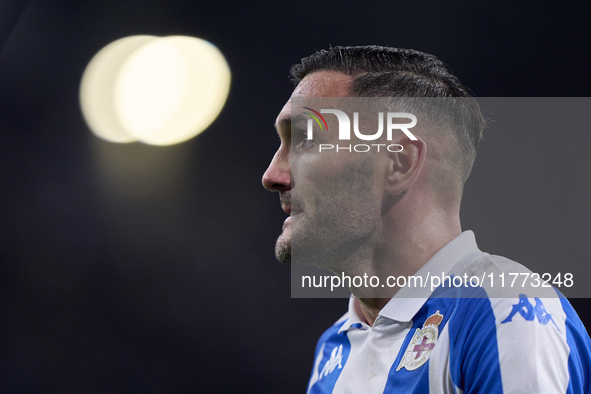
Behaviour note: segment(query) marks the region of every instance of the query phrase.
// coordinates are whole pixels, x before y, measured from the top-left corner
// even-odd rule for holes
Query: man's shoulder
[[[325,331],[334,330],[339,331],[343,326],[343,325],[349,321],[350,316],[350,312],[348,311],[347,311]]]
[[[486,371],[498,370],[502,380],[503,391],[519,388],[523,392],[566,392],[568,387],[572,392],[589,392],[589,383],[585,378],[591,371],[591,340],[584,326],[568,300],[555,288],[525,266],[505,257],[480,252],[456,264],[449,274],[463,279],[459,285],[441,289],[442,296],[455,301],[453,313],[445,327],[449,345],[449,355],[450,369],[458,382],[463,381],[462,387],[483,387],[488,384]],[[524,381],[527,376],[530,380]]]
[[[446,275],[462,278],[463,291],[460,297],[467,298],[497,298],[512,299],[519,298],[525,295],[530,298],[559,298],[564,296],[555,288],[546,276],[536,273],[526,266],[503,256],[493,255],[477,250],[476,252],[457,262]],[[563,278],[563,282],[573,281],[568,275]]]
[[[321,343],[326,341],[332,337],[339,334],[344,325],[349,322],[349,311],[348,311],[343,315],[335,322],[331,326],[326,329],[320,337],[318,343]]]
[[[580,322],[579,318],[567,299],[563,296],[561,292],[537,274],[524,265],[502,256],[481,252],[470,259],[462,261],[455,265],[448,275],[462,278],[461,285],[442,289],[442,297],[449,297],[451,293],[454,298],[458,298],[457,308],[454,312],[456,321],[461,321],[463,325],[474,324],[490,315],[493,319],[497,328],[521,318],[526,322],[537,322],[544,326],[551,323],[554,327],[563,326],[567,320]],[[536,326],[532,323],[523,327],[530,329]]]
[[[501,256],[491,254],[478,250],[456,263],[453,267],[450,273],[454,274],[465,273],[473,274],[475,275],[484,273],[489,274],[494,273],[511,272],[522,273],[534,273],[524,265],[508,258]]]
[[[522,264],[503,256],[493,255],[477,250],[455,264],[447,275],[458,280],[444,283],[431,296],[427,304],[435,302],[440,298],[445,300],[451,317],[448,325],[449,335],[464,344],[470,338],[476,341],[496,340],[502,335],[503,339],[497,345],[510,347],[527,342],[531,345],[530,339],[535,339],[539,342],[555,339],[566,345],[568,338],[581,337],[585,344],[589,344],[589,337],[585,328],[568,300],[554,287],[537,274]]]

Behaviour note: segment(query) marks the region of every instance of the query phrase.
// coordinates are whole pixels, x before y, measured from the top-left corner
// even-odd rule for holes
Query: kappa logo
[[[437,341],[439,332],[438,327],[441,323],[443,319],[443,315],[437,309],[436,313],[428,317],[420,330],[417,328],[408,346],[396,371],[406,368],[409,372],[415,370],[427,362],[434,347]]]
[[[331,373],[336,369],[342,369],[343,349],[343,345],[335,346],[332,351],[330,358],[325,362],[324,366],[319,373],[319,368],[323,358],[324,352],[325,344],[323,344],[317,356],[314,367],[308,390],[312,387],[315,383]]]
[[[513,305],[511,312],[500,324],[511,322],[514,316],[518,313],[527,321],[531,321],[537,318],[540,323],[544,325],[551,321],[555,326],[559,330],[550,313],[547,312],[542,302],[539,298],[535,298],[535,306],[532,306],[526,294],[520,294],[518,303]]]
[[[333,349],[330,357],[325,364],[323,368],[320,372],[319,379],[323,379],[321,378],[331,373],[337,368],[342,369],[342,354],[343,348],[342,344]]]

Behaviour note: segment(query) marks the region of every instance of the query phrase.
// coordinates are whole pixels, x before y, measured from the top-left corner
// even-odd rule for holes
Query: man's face
[[[338,144],[337,133],[326,132],[316,133],[313,140],[306,140],[306,119],[294,115],[300,115],[302,100],[318,100],[323,97],[347,97],[350,77],[334,72],[316,72],[305,77],[297,87],[277,118],[276,125],[281,144],[263,178],[263,186],[269,190],[279,192],[282,207],[290,216],[285,221],[276,245],[276,257],[284,263],[305,264],[342,270],[338,263],[344,256],[369,245],[373,234],[379,229],[381,197],[376,175],[375,155],[368,153],[319,151],[319,144]],[[337,130],[336,119],[327,116],[328,130]]]

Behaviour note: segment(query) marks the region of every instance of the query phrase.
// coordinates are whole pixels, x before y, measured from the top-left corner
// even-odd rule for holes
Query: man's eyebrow
[[[279,119],[275,125],[275,127],[277,131],[282,130],[284,130],[288,128],[291,128],[292,124],[297,124],[302,122],[306,120],[306,116],[303,114],[300,114],[289,117],[283,117]]]
[[[278,119],[274,125],[276,130],[279,132],[280,130],[284,130],[291,127],[291,117],[283,117],[279,119]]]
[[[307,116],[303,114],[297,114],[299,115],[292,116],[291,119],[291,123],[293,124],[297,124],[303,122],[307,119]]]

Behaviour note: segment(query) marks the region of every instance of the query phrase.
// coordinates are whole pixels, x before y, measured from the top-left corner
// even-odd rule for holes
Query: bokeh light
[[[212,44],[199,38],[178,36],[160,38],[152,36],[132,36],[115,41],[99,51],[87,66],[81,82],[80,98],[83,115],[88,125],[95,135],[108,141],[122,143],[138,141],[154,145],[168,145],[180,143],[194,137],[207,128],[215,119],[223,108],[229,92],[231,75],[227,62],[221,52]]]

